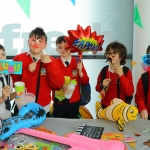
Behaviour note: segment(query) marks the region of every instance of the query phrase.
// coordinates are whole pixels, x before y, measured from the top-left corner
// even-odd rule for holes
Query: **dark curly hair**
[[[150,54],[150,45],[149,45],[146,51],[146,54]]]
[[[118,53],[120,58],[121,58],[120,65],[124,65],[126,63],[126,59],[125,61],[127,54],[127,49],[126,48],[123,44],[116,41],[112,42],[106,47],[105,53],[109,52],[111,48],[112,50],[113,48],[114,52]]]

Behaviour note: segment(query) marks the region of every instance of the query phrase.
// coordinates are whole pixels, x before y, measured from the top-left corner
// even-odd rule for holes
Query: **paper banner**
[[[136,148],[136,142],[128,142],[127,144],[134,149]]]
[[[140,16],[138,9],[137,4],[134,6],[134,23],[135,23],[139,26],[143,28],[142,22]]]
[[[134,61],[133,61],[131,61],[132,68],[138,63]]]
[[[16,0],[19,4],[27,16],[30,17],[30,0]]]
[[[16,61],[2,60],[0,60],[0,73],[11,74],[22,74],[22,62]]]
[[[75,0],[71,0],[72,4],[75,5]]]

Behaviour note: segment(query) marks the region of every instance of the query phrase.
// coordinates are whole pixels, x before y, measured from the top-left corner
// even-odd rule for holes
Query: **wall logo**
[[[14,49],[14,39],[22,39],[22,44],[21,53],[24,52],[26,52],[28,50],[28,46],[27,42],[29,37],[29,32],[22,32],[21,29],[21,24],[17,24],[13,23],[15,24],[7,24],[2,27],[2,32],[0,32],[0,39],[2,39],[4,40],[4,44],[6,51],[9,55],[10,56],[16,56],[14,55],[18,54],[18,48],[20,47],[15,47]],[[65,34],[60,31],[49,31],[45,34],[47,34],[48,40],[48,45],[46,49],[45,50],[46,53],[53,55],[59,55],[56,52],[56,48],[51,45],[55,45],[55,41],[51,39],[53,39],[53,37],[57,37]],[[110,31],[106,30],[102,31],[101,28],[101,23],[92,23],[92,30],[96,31],[98,35],[105,35],[105,43],[106,45],[112,41],[114,40],[113,37],[113,33]],[[19,30],[21,31],[16,31],[16,29]]]

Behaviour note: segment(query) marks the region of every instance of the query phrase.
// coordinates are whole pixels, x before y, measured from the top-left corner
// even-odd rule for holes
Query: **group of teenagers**
[[[12,112],[12,107],[10,103],[16,96],[16,94],[13,90],[13,86],[15,82],[20,81],[24,82],[26,88],[29,93],[33,93],[36,97],[36,103],[40,104],[44,108],[46,112],[46,116],[50,118],[50,104],[53,99],[53,117],[58,118],[78,118],[79,109],[81,97],[80,90],[80,84],[85,85],[89,84],[89,78],[85,68],[82,60],[78,60],[76,57],[72,57],[71,52],[71,48],[66,49],[67,40],[65,40],[65,36],[59,36],[56,40],[56,49],[60,56],[59,58],[54,58],[45,53],[44,50],[47,46],[47,36],[42,27],[37,27],[29,33],[29,37],[28,41],[29,51],[16,55],[13,59],[13,61],[22,61],[22,74],[20,75],[16,74],[6,75],[2,73],[0,75],[0,119],[6,119],[17,114],[18,110],[16,105],[12,106],[16,106]],[[96,91],[100,93],[103,88],[107,86],[107,90],[104,98],[101,102],[102,107],[105,108],[110,105],[111,100],[115,98],[119,98],[127,103],[127,97],[133,95],[134,91],[134,87],[132,79],[132,74],[129,68],[125,74],[123,68],[126,63],[127,50],[125,46],[121,43],[115,41],[110,43],[109,43],[105,50],[105,56],[109,64],[106,68],[105,78],[102,77],[102,69],[100,72],[97,79],[96,88],[95,86]],[[142,84],[141,77],[137,84],[135,97],[135,101],[140,114],[140,118],[145,119],[150,119],[150,89],[147,96],[144,95],[144,90]],[[72,80],[76,80],[77,84],[73,93],[72,97],[68,99],[64,97],[63,98],[56,94],[56,91],[61,91],[66,94],[70,92],[66,83],[66,79]],[[4,46],[0,44],[0,60],[6,60],[6,54]],[[150,77],[150,71],[148,71],[149,75]],[[150,85],[150,79],[149,82]]]

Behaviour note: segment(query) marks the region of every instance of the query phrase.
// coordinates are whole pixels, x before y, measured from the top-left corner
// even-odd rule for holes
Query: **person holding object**
[[[105,53],[105,58],[106,56],[108,63],[109,61],[109,66],[105,66],[101,71],[98,76],[97,81],[96,88],[95,86],[96,91],[100,93],[101,91],[104,87],[108,87],[107,92],[106,90],[105,96],[101,102],[102,107],[105,108],[110,105],[111,100],[115,98],[119,98],[126,102],[127,102],[126,96],[127,97],[131,96],[134,92],[134,88],[132,80],[132,74],[128,67],[128,69],[125,76],[123,69],[126,66],[122,66],[126,63],[127,50],[125,46],[121,43],[115,41],[115,42],[110,43],[106,48]]]
[[[65,36],[61,36],[56,39],[56,49],[59,54],[60,54],[60,58],[57,58],[56,60],[64,76],[65,80],[65,84],[63,84],[62,89],[58,91],[54,91],[54,98],[53,111],[53,115],[54,117],[65,118],[78,118],[79,108],[80,100],[81,96],[80,91],[80,84],[81,84],[85,85],[89,83],[89,78],[83,64],[82,60],[77,60],[77,58],[71,56],[70,48],[68,49],[65,48],[65,47],[67,43],[65,39]],[[69,86],[70,87],[72,88],[70,90]]]
[[[14,91],[13,93],[13,83],[12,79],[10,75],[6,75],[2,73],[0,75],[0,118],[2,119],[6,119],[12,117],[13,115],[17,115],[11,112],[11,107],[10,100],[13,100],[14,99],[16,95]],[[0,43],[0,60],[6,60],[6,56],[5,49]]]
[[[138,81],[136,88],[135,99],[135,103],[136,101],[137,106],[140,116],[141,119],[144,119],[148,120],[146,119],[150,120],[150,108],[149,110],[150,106],[150,70],[147,71],[141,75],[141,76]],[[146,54],[150,55],[150,47],[149,45],[146,51]]]
[[[50,109],[51,95],[50,95],[52,90],[56,90],[61,88],[63,86],[64,82],[64,77],[59,68],[57,63],[54,58],[45,53],[44,50],[47,46],[47,36],[43,29],[41,27],[37,27],[31,31],[29,35],[28,45],[29,47],[29,51],[27,52],[22,53],[15,56],[13,60],[16,61],[21,61],[23,65],[22,68],[22,74],[20,75],[12,75],[13,80],[14,82],[19,81],[25,82],[25,86],[27,90],[27,92],[33,93],[36,97],[36,102],[42,106],[43,106],[46,112],[48,118],[50,115]]]
[[[64,94],[65,98],[70,99],[71,98],[74,91],[75,87],[77,83],[76,80],[71,80],[69,84],[65,93]]]

